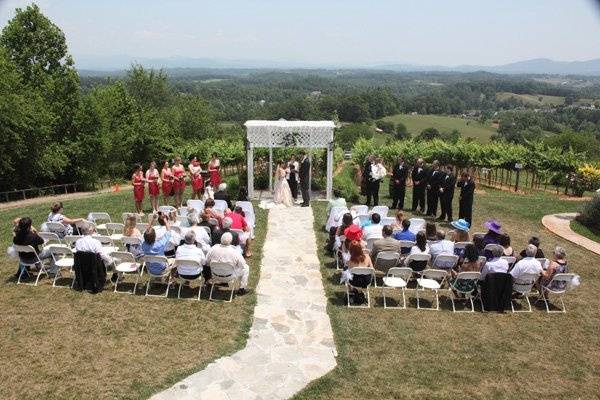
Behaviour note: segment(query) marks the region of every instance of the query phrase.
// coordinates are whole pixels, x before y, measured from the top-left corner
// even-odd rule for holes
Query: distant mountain
[[[134,63],[138,63],[146,67],[171,69],[180,68],[225,69],[300,69],[304,68],[329,69],[367,69],[409,72],[437,71],[448,72],[469,72],[482,71],[505,74],[541,74],[564,75],[587,75],[600,76],[600,58],[586,61],[558,61],[542,58],[522,61],[501,65],[491,66],[469,65],[447,66],[433,65],[397,64],[362,65],[358,64],[354,65],[329,63],[327,64],[311,63],[289,60],[229,59],[180,57],[156,58],[135,57],[123,55],[113,56],[76,56],[76,66],[79,70],[98,71],[112,71],[128,69]]]

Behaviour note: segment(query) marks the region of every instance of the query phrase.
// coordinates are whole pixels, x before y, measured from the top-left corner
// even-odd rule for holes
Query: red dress
[[[214,163],[211,161],[208,166],[210,174],[210,181],[211,185],[213,188],[217,188],[220,184],[222,182],[219,170],[219,165],[215,166],[216,163]]]
[[[201,173],[200,175],[201,169],[198,163],[194,163],[190,168],[190,169],[192,173],[191,182],[193,190],[197,192],[202,191],[204,184],[203,179]]]
[[[162,191],[164,196],[171,196],[171,192],[173,187],[173,183],[172,174],[170,170],[165,170],[164,175],[163,173],[164,178],[162,184]]]
[[[155,172],[150,174],[149,170],[147,174],[148,186],[149,194],[152,196],[158,196],[160,192],[158,183],[159,175],[157,170],[155,170]]]
[[[140,202],[143,201],[144,197],[145,190],[144,187],[143,177],[140,176],[136,174],[133,179],[134,188],[133,193],[134,191],[134,198],[136,202]]]
[[[184,191],[186,186],[185,177],[185,170],[182,165],[181,167],[176,169],[174,166],[173,171],[173,175],[175,178],[173,185],[176,192]]]

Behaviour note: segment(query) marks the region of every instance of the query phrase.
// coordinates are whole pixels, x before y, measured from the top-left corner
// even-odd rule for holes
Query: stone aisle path
[[[153,400],[194,399],[208,399],[212,400],[229,399],[287,399],[305,387],[308,383],[332,370],[336,365],[336,352],[330,321],[326,311],[326,298],[321,278],[319,261],[317,257],[316,239],[313,230],[313,216],[311,208],[294,207],[289,209],[274,208],[269,211],[268,228],[262,261],[260,278],[257,288],[257,303],[246,347],[233,355],[221,358],[210,364],[203,370],[184,379],[168,389],[153,396]],[[223,307],[235,307],[235,302]]]
[[[562,237],[576,244],[585,248],[590,251],[600,255],[600,244],[573,231],[570,227],[570,223],[577,215],[577,213],[564,213],[560,214],[555,214],[547,215],[542,218],[542,224],[549,230],[557,235]]]

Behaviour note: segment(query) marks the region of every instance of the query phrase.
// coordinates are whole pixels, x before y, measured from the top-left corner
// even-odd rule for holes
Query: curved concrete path
[[[268,227],[261,268],[261,274],[257,289],[257,304],[254,311],[254,318],[246,347],[233,355],[221,358],[210,364],[203,370],[184,379],[168,389],[152,397],[153,400],[197,399],[217,400],[222,399],[286,399],[298,392],[310,382],[332,370],[336,365],[336,353],[330,321],[326,311],[327,301],[322,283],[313,224],[312,208],[293,207],[288,209],[274,208],[269,211]],[[225,313],[228,307],[235,307],[235,302],[224,306]]]
[[[542,224],[549,230],[555,234],[576,244],[581,246],[590,251],[600,255],[600,244],[573,231],[570,227],[570,223],[577,215],[577,213],[563,213],[561,214],[555,214],[547,215],[542,218]]]

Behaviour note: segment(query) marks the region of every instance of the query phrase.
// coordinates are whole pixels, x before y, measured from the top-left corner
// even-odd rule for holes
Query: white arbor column
[[[327,177],[326,192],[326,196],[327,200],[332,199],[332,190],[333,168],[333,142],[327,146],[327,160],[326,173]]]
[[[309,153],[308,158],[310,167],[309,170],[309,186],[308,191],[309,195],[309,199],[312,199],[312,179],[313,161],[312,157],[313,153],[313,148],[311,147],[309,151]]]
[[[248,196],[251,201],[254,195],[254,176],[253,149],[250,144],[247,149],[247,184]]]
[[[272,166],[273,160],[272,161],[273,155],[272,145],[269,148],[269,166],[268,170],[269,176],[269,191],[272,192],[273,190],[273,170]]]

